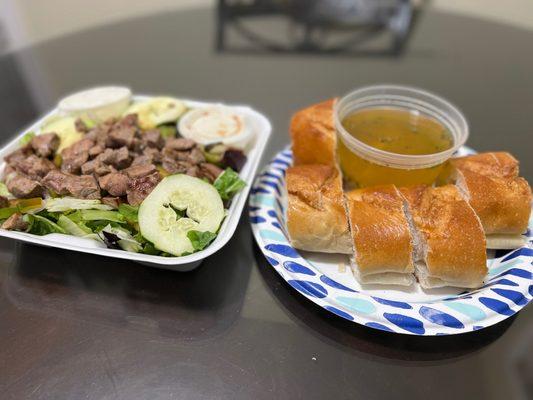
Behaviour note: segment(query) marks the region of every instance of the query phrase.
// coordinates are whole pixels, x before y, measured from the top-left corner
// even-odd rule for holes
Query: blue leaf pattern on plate
[[[383,315],[388,321],[397,326],[409,332],[417,334],[423,334],[425,331],[423,323],[420,320],[401,314],[384,313]]]
[[[308,281],[302,280],[288,280],[287,282],[294,288],[301,292],[313,297],[322,298],[326,297],[328,293],[326,289],[322,286],[316,283]]]
[[[429,321],[434,323],[440,325],[452,328],[464,328],[464,325],[456,318],[451,315],[435,309],[430,307],[422,306],[419,311],[420,315]]]
[[[302,274],[309,275],[313,276],[317,274],[307,267],[304,266],[298,263],[291,261],[287,261],[282,264],[287,271]]]
[[[287,245],[279,244],[270,244],[264,247],[266,248],[266,249],[272,252],[288,257],[295,258],[299,258],[299,254],[297,253],[295,249]]]
[[[339,309],[332,306],[325,306],[324,308],[333,313],[343,318],[354,321],[354,319],[351,315]]]
[[[403,309],[412,309],[412,306],[407,303],[398,301],[389,300],[377,297],[373,296],[375,297],[372,297],[376,302],[393,307]]]
[[[325,275],[320,275],[320,280],[327,285],[337,289],[352,292],[357,292],[357,291],[339,283]]]

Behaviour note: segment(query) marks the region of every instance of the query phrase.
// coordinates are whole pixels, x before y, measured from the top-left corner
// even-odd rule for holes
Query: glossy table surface
[[[533,398],[533,314],[531,306],[502,324],[462,336],[429,338],[395,335],[373,330],[334,317],[303,298],[276,275],[255,246],[246,214],[229,244],[191,273],[176,273],[123,261],[0,240],[0,398],[5,399],[256,399],[335,398],[377,399],[390,398],[429,399],[485,398]],[[508,150],[521,160],[522,174],[533,182],[532,136],[533,132],[533,32],[491,22],[426,10],[419,18],[404,53],[397,57],[359,54],[289,54],[215,51],[214,9],[195,9],[144,17],[72,34],[0,57],[0,94],[1,140],[6,141],[65,94],[84,87],[106,83],[124,83],[140,93],[165,93],[192,98],[250,104],[270,117],[275,131],[262,163],[288,143],[287,126],[291,113],[302,106],[343,93],[358,86],[383,82],[415,85],[441,94],[462,108],[471,125],[470,145],[478,150]]]

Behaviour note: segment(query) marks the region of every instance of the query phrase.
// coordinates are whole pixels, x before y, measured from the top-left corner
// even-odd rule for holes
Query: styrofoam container
[[[0,236],[6,237],[38,245],[65,249],[74,251],[130,260],[151,266],[179,271],[189,271],[199,266],[204,259],[218,251],[230,240],[234,233],[240,218],[250,189],[261,158],[271,133],[271,124],[265,116],[249,107],[237,105],[233,107],[245,116],[253,132],[253,138],[247,154],[247,161],[240,173],[240,177],[247,183],[246,187],[233,198],[228,214],[223,223],[215,240],[204,250],[183,257],[165,257],[129,252],[122,250],[108,249],[102,244],[93,240],[62,234],[51,234],[39,236],[28,233],[0,229]],[[58,109],[54,109],[27,128],[8,144],[0,150],[1,170],[6,166],[3,160],[6,155],[19,148],[19,140],[29,131],[39,132],[39,128],[45,120],[60,113]],[[190,100],[183,100],[188,108],[203,107],[215,104]],[[149,100],[151,96],[137,95],[133,97],[133,101]]]

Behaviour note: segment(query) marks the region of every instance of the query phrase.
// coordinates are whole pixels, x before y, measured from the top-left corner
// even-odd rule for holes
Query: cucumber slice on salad
[[[126,110],[124,114],[137,114],[138,116],[139,125],[146,130],[155,128],[159,125],[177,121],[180,116],[186,111],[186,105],[180,100],[169,97],[157,97],[151,99],[133,104]]]
[[[225,215],[223,203],[220,196],[214,186],[200,179],[180,174],[165,177],[146,198],[139,207],[138,219],[141,235],[148,240],[152,242],[157,249],[178,256],[195,251],[193,245],[187,235],[189,231],[209,232],[216,233]]]

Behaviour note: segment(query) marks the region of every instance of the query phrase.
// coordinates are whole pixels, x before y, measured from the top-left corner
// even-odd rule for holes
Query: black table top
[[[533,314],[530,307],[501,324],[473,333],[450,337],[416,337],[376,331],[343,320],[324,311],[295,292],[269,266],[254,243],[245,211],[233,240],[194,272],[184,273],[155,269],[131,262],[27,245],[0,238],[0,388],[3,399],[61,399],[332,398],[385,399],[525,398],[533,396]],[[129,20],[62,37],[0,57],[0,93],[1,139],[5,141],[49,108],[64,94],[89,86],[111,83],[126,84],[139,93],[167,93],[182,97],[250,104],[270,117],[275,131],[262,163],[288,143],[287,127],[290,114],[302,106],[349,91],[359,86],[384,82],[414,85],[443,95],[461,108],[470,122],[471,134],[468,144],[478,150],[508,150],[520,159],[522,174],[533,182],[532,132],[533,90],[533,32],[477,19],[426,10],[418,19],[404,52],[398,56],[360,53],[312,54],[254,51],[215,51],[214,10],[195,9]]]

